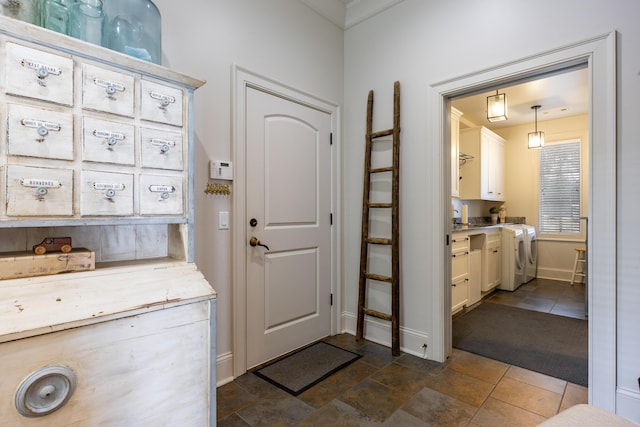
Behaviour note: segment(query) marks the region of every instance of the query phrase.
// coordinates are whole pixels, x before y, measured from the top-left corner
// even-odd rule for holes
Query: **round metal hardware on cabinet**
[[[76,383],[75,375],[72,370],[67,367],[59,365],[50,365],[42,368],[32,373],[22,381],[15,395],[15,404],[16,408],[20,414],[26,417],[39,417],[47,415],[59,409],[65,405],[75,391]]]

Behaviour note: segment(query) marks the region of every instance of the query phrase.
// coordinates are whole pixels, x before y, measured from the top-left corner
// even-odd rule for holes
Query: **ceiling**
[[[342,29],[347,29],[387,9],[404,0],[298,0],[300,1]]]
[[[490,123],[486,118],[486,97],[495,94],[495,89],[466,97],[451,100],[451,105],[464,113],[462,123],[468,126],[475,126],[482,125],[491,129],[496,129],[529,123],[533,123],[535,114],[531,107],[536,104],[542,106],[538,111],[538,122],[588,113],[588,71],[585,67],[578,70],[568,71],[551,76],[511,86],[497,88],[499,92],[507,94],[508,108],[508,120],[499,122]]]

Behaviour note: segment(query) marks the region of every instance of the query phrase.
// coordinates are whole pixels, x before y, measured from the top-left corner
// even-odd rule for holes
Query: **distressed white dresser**
[[[215,292],[193,263],[193,93],[204,81],[0,15],[0,253],[27,252],[46,237],[72,237],[73,247],[87,248],[95,254],[95,270],[0,280],[0,426],[215,426],[215,366],[210,362],[215,353]]]

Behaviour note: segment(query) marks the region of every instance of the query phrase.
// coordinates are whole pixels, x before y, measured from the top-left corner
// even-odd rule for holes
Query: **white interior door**
[[[247,319],[247,368],[253,367],[330,334],[331,318],[330,300],[331,296],[331,150],[330,145],[331,115],[305,105],[250,87],[246,91],[246,237]]]

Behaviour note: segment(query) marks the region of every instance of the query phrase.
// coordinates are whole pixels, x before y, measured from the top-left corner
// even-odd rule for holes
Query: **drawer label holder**
[[[26,59],[22,59],[21,62],[22,66],[35,71],[38,79],[38,84],[46,88],[46,82],[43,80],[50,75],[59,76],[62,74],[62,69],[58,67],[53,66],[37,62],[32,60]]]
[[[150,141],[153,146],[160,147],[160,150],[162,154],[166,154],[170,149],[175,147],[176,146],[176,142],[171,140],[166,140],[162,139],[152,138]]]
[[[123,133],[107,131],[95,129],[92,134],[98,138],[104,139],[108,146],[107,148],[110,150],[113,150],[112,146],[113,147],[119,142],[123,141],[127,138]]]
[[[114,202],[113,198],[115,197],[118,191],[122,191],[125,189],[125,185],[121,183],[107,183],[93,182],[93,189],[100,191],[104,191],[105,197],[108,200]]]
[[[61,125],[57,123],[46,121],[34,119],[24,118],[20,122],[23,126],[36,129],[39,137],[35,140],[38,142],[44,142],[44,137],[47,136],[50,131],[61,132]]]
[[[160,104],[159,108],[163,110],[165,110],[167,106],[171,104],[176,102],[176,98],[170,95],[168,95],[153,91],[149,91],[149,95],[151,98],[160,102]]]
[[[61,182],[57,180],[34,178],[21,178],[20,183],[23,187],[34,188],[36,189],[36,198],[41,201],[43,201],[45,196],[48,194],[49,189],[57,189],[62,187]]]
[[[106,94],[107,94],[109,99],[116,100],[116,99],[113,95],[117,92],[124,92],[126,88],[123,84],[116,82],[109,81],[97,78],[94,78],[93,81],[95,85],[105,89]]]
[[[150,192],[155,193],[160,193],[159,200],[160,201],[165,201],[165,200],[169,199],[170,195],[176,191],[175,187],[170,185],[150,185],[148,188]]]

